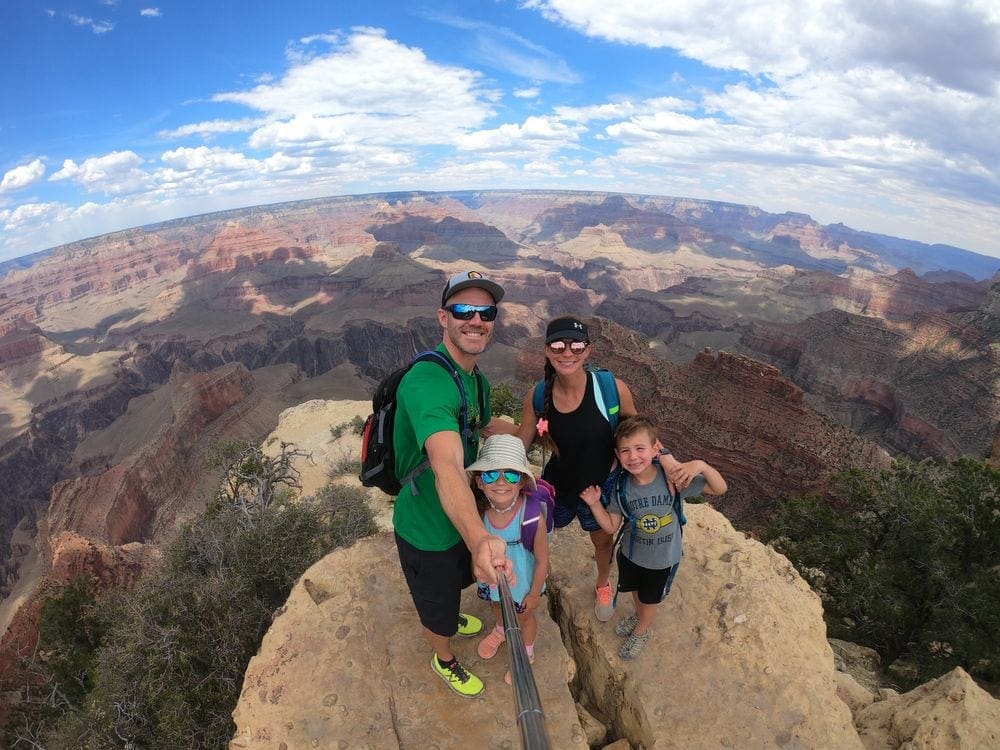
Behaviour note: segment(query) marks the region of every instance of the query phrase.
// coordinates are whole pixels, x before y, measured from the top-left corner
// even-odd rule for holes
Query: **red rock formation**
[[[38,584],[29,598],[17,609],[0,641],[0,696],[9,696],[15,701],[21,688],[34,678],[24,671],[21,660],[31,657],[37,644],[39,619],[43,602],[62,587],[81,577],[87,578],[92,584],[95,595],[117,587],[132,588],[141,577],[161,564],[162,556],[158,549],[149,545],[134,543],[121,546],[104,545],[82,537],[72,532],[64,532],[55,540],[51,569]],[[0,727],[5,722],[7,700],[0,698]]]
[[[682,460],[702,458],[715,467],[729,480],[730,493],[714,503],[739,525],[750,527],[766,515],[772,503],[779,497],[824,491],[832,474],[849,468],[884,465],[888,458],[881,449],[805,405],[803,391],[771,365],[738,354],[702,352],[694,361],[680,366],[653,357],[643,337],[598,317],[589,325],[596,361],[610,368],[631,387],[638,409],[652,418],[660,430],[660,439]],[[540,354],[520,358],[522,373],[541,373]]]
[[[190,494],[201,474],[198,458],[199,440],[210,430],[222,430],[225,420],[234,420],[259,398],[250,375],[242,365],[230,364],[208,373],[190,373],[178,365],[172,375],[172,413],[168,425],[150,425],[154,431],[140,449],[100,474],[57,483],[53,490],[47,525],[51,545],[65,530],[74,531],[88,538],[113,545],[148,541],[156,521],[169,527],[173,502]]]
[[[36,327],[20,330],[10,330],[0,336],[0,370],[6,367],[37,356],[44,352],[55,353],[62,353],[62,348],[45,337],[43,333]]]
[[[829,297],[833,307],[873,317],[906,320],[921,312],[943,312],[947,310],[965,310],[975,308],[982,304],[986,295],[987,283],[970,280],[932,283],[920,278],[909,269],[904,269],[892,275],[867,275],[836,276],[825,271],[797,272],[792,280],[781,290],[781,294],[790,298]]]
[[[750,349],[772,356],[789,368],[791,378],[814,397],[816,404],[829,413],[849,412],[858,426],[875,419],[884,438],[899,451],[918,457],[935,456],[954,458],[963,455],[988,456],[997,424],[1000,419],[1000,360],[990,326],[955,314],[918,313],[908,322],[890,322],[833,310],[791,325],[754,324],[746,328],[741,342]]]

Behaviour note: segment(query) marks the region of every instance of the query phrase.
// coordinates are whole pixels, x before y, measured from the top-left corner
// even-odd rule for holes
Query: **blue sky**
[[[0,260],[115,230],[215,210],[313,197],[382,191],[517,188],[605,190],[705,198],[808,213],[817,220],[1000,256],[1000,4],[993,0],[728,0],[621,0],[436,0],[432,2],[239,1],[1,0],[0,19]]]

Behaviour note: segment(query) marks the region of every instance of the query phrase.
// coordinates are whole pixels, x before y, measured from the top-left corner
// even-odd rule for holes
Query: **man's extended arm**
[[[447,430],[429,435],[424,445],[435,479],[435,484],[443,509],[461,536],[473,556],[473,571],[478,580],[490,583],[497,583],[495,567],[502,566],[509,580],[513,583],[513,566],[506,554],[507,545],[503,539],[488,533],[478,512],[467,474],[464,467],[464,451],[459,433]]]

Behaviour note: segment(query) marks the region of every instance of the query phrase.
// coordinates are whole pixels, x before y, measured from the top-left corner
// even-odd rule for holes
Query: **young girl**
[[[521,440],[513,435],[494,435],[486,440],[476,461],[467,468],[488,532],[506,539],[508,546],[507,554],[514,566],[515,581],[511,591],[529,661],[534,662],[534,645],[537,632],[536,610],[545,587],[548,564],[548,542],[544,518],[540,519],[534,535],[533,551],[527,550],[521,542],[521,530],[525,509],[525,493],[534,491],[536,486]],[[479,582],[478,597],[491,602],[497,625],[478,645],[478,654],[484,659],[491,659],[505,640],[498,588]],[[510,672],[505,675],[505,682],[510,683]]]

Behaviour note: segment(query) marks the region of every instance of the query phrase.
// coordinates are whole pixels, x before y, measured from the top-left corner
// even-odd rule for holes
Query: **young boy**
[[[615,628],[616,634],[626,638],[618,654],[625,660],[634,659],[649,639],[656,607],[668,594],[680,563],[682,548],[683,500],[687,497],[724,494],[728,486],[718,471],[703,461],[689,462],[698,474],[685,489],[679,490],[664,473],[657,460],[661,448],[653,423],[642,415],[621,421],[615,433],[615,450],[622,472],[618,481],[609,486],[610,502],[606,511],[601,502],[601,488],[595,485],[582,490],[581,495],[604,530],[614,535],[626,518],[618,554],[618,592],[631,592],[636,612],[619,621]]]

